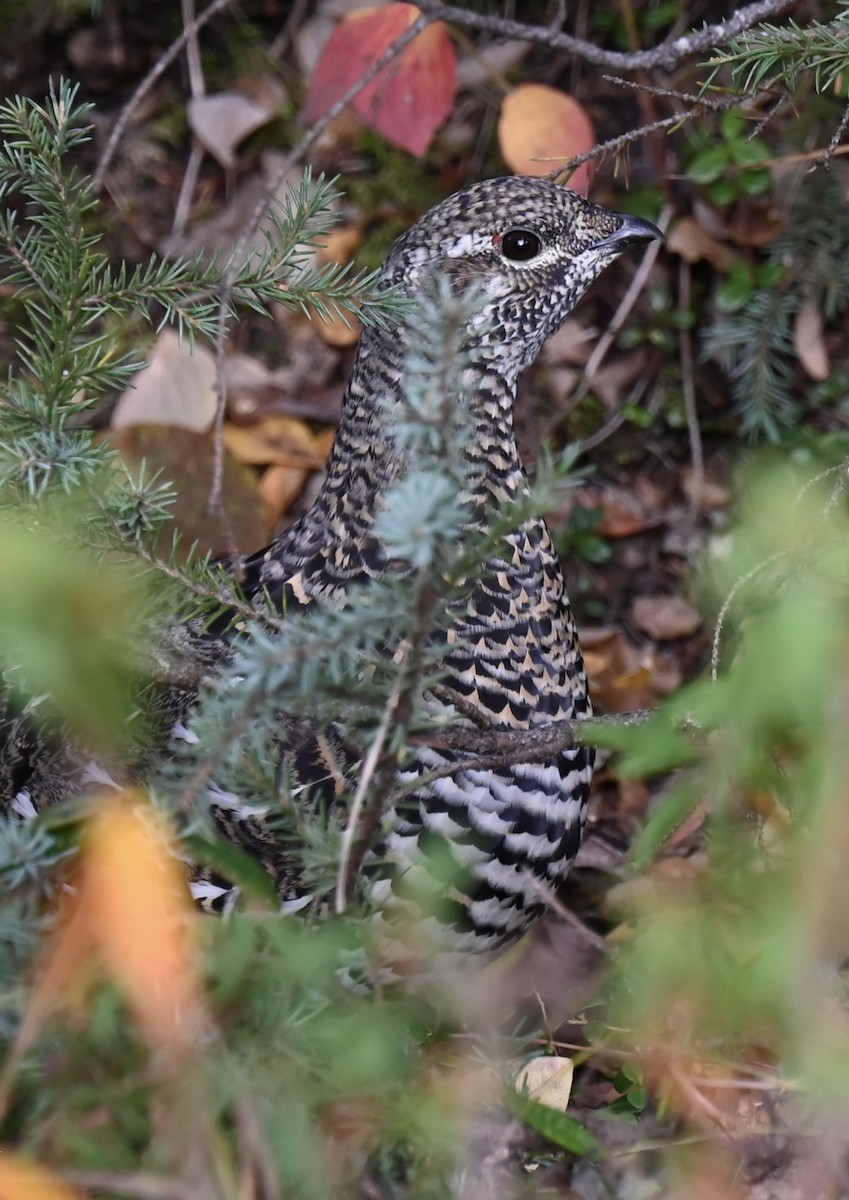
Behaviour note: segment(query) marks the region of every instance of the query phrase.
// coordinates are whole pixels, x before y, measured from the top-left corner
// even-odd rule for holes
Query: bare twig
[[[682,390],[687,423],[692,471],[692,484],[689,498],[691,515],[696,516],[701,504],[704,486],[704,456],[696,400],[694,357],[691,330],[683,327],[679,333],[679,346],[682,382]],[[689,312],[691,304],[691,265],[682,258],[679,262],[679,305],[682,311]]]
[[[334,901],[335,911],[341,915],[345,910],[352,852],[365,799],[384,749],[391,723],[397,711],[405,681],[405,673],[402,668],[398,673],[391,693],[384,708],[378,728],[365,757],[341,842]]]
[[[231,5],[235,0],[212,0],[211,4],[197,18],[184,28],[182,32],[162,55],[141,82],[124,107],[112,131],[98,163],[93,178],[93,191],[98,192],[103,188],[104,178],[118,145],[125,133],[134,112],[155,83],[175,60],[192,37],[213,17]]]
[[[103,1171],[97,1170],[65,1170],[62,1177],[73,1187],[94,1191],[115,1193],[140,1200],[198,1200],[197,1189],[193,1184],[182,1180],[138,1172]]]
[[[584,61],[616,70],[632,70],[657,67],[672,69],[687,56],[708,51],[727,42],[760,21],[773,17],[794,6],[792,0],[760,0],[742,7],[728,20],[689,33],[649,50],[626,52],[606,50],[591,42],[553,31],[549,26],[538,26],[441,4],[438,0],[418,0],[418,7],[429,16],[463,27],[472,28],[508,38],[522,40],[545,46],[549,51],[562,51]]]
[[[484,730],[462,725],[449,726],[409,739],[411,745],[424,744],[433,749],[462,752],[462,757],[433,770],[415,781],[416,787],[469,770],[487,770],[510,764],[544,761],[567,749],[582,745],[595,745],[603,733],[612,729],[631,728],[646,724],[654,714],[654,710],[636,710],[632,712],[571,720],[552,721],[519,730],[495,728]]]

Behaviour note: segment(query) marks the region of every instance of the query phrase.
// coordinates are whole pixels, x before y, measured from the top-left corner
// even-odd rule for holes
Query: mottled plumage
[[[394,244],[386,263],[386,278],[415,298],[432,272],[448,275],[455,290],[482,287],[488,302],[462,339],[472,365],[466,385],[474,429],[467,448],[470,508],[479,529],[527,486],[512,427],[517,380],[600,272],[627,246],[661,236],[651,224],[596,207],[562,186],[538,179],[506,178],[483,182],[454,195],[426,214]],[[593,752],[577,747],[543,763],[519,763],[496,770],[460,772],[418,788],[394,816],[383,850],[398,868],[374,885],[374,895],[389,916],[405,914],[417,874],[434,863],[451,878],[430,924],[437,944],[488,952],[517,938],[544,911],[550,891],[566,874],[577,852],[587,809]],[[489,559],[482,577],[473,584],[467,607],[440,636],[449,643],[444,688],[496,728],[522,729],[540,722],[585,716],[590,710],[586,678],[560,564],[543,519],[528,521],[506,539],[503,557]],[[369,329],[363,332],[323,486],[311,509],[277,542],[249,563],[246,586],[255,604],[270,601],[290,613],[314,603],[341,604],[349,587],[393,569],[373,527],[385,493],[403,470],[386,401],[403,396],[405,348],[410,329]],[[406,784],[462,755],[421,749],[402,773]],[[319,744],[312,747],[317,779],[333,774]],[[238,837],[238,820],[226,814],[227,831]],[[267,860],[283,869],[286,859],[269,851]],[[253,838],[263,838],[255,822],[247,821]]]
[[[466,448],[470,521],[480,530],[527,486],[512,427],[517,380],[602,270],[628,246],[660,236],[649,223],[605,210],[558,185],[539,179],[505,178],[482,182],[447,199],[420,219],[393,247],[386,262],[385,278],[415,298],[434,271],[446,275],[457,292],[474,285],[487,300],[462,337],[470,365],[464,383],[474,427]],[[518,763],[495,770],[465,770],[416,787],[416,781],[436,767],[462,760],[462,753],[420,749],[406,762],[401,780],[414,788],[390,820],[382,851],[395,865],[371,886],[387,918],[407,917],[415,880],[424,870],[448,878],[429,923],[438,942],[452,949],[491,951],[521,935],[542,912],[551,888],[563,878],[577,853],[586,813],[593,753],[577,747],[542,763]],[[265,551],[245,563],[244,590],[255,606],[270,604],[294,620],[300,608],[343,604],[349,588],[403,566],[390,562],[374,526],[385,494],[405,468],[392,432],[392,404],[404,395],[405,342],[415,333],[405,326],[364,331],[344,401],[342,417],[320,492],[304,516]],[[557,719],[581,717],[590,711],[585,674],[561,568],[544,520],[529,520],[503,541],[504,553],[489,560],[452,624],[435,634],[447,647],[445,691],[490,726],[516,730]],[[356,775],[341,729],[313,730],[291,714],[285,727],[291,767],[303,782],[323,780],[335,792],[341,774]],[[226,835],[250,848],[276,879],[283,899],[297,900],[298,882],[290,856],[236,798],[220,798],[217,816]],[[38,806],[31,788],[18,783],[22,796]]]

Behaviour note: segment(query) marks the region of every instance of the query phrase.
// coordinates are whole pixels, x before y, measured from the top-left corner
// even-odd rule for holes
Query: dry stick
[[[93,1170],[67,1170],[62,1173],[62,1178],[69,1184],[77,1188],[107,1192],[113,1192],[140,1200],[197,1200],[197,1191],[191,1183],[167,1178],[162,1176],[137,1172],[117,1172]]]
[[[656,714],[655,710],[635,710],[631,712],[596,717],[548,722],[520,730],[492,728],[487,730],[471,729],[467,726],[449,726],[427,734],[409,738],[411,744],[424,744],[438,750],[459,750],[464,756],[415,779],[415,787],[427,785],[436,780],[472,770],[488,770],[511,764],[545,761],[564,750],[580,745],[593,745],[605,730],[635,727],[645,724]]]
[[[418,6],[424,13],[447,22],[545,46],[548,50],[559,50],[593,64],[620,70],[659,67],[672,69],[684,58],[692,54],[711,50],[743,32],[758,22],[778,14],[794,5],[794,0],[764,0],[744,6],[734,16],[723,22],[694,31],[649,50],[630,52],[621,52],[605,50],[592,43],[567,34],[554,32],[549,28],[473,12],[440,3],[436,0],[417,0]]]
[[[341,914],[345,912],[348,880],[352,852],[366,795],[382,755],[392,720],[397,710],[405,680],[403,670],[399,670],[394,686],[385,706],[378,729],[366,755],[341,842],[334,901],[335,912]]]
[[[93,191],[98,192],[102,189],[105,175],[119,143],[123,137],[132,116],[143,98],[181,52],[183,48],[196,33],[214,16],[232,4],[235,0],[213,0],[209,7],[189,24],[157,61],[141,82],[124,107],[111,133],[93,176]]]
[[[586,454],[600,445],[616,432],[628,418],[629,411],[640,404],[653,381],[647,376],[638,380],[626,397],[623,405],[600,427],[592,434],[581,440],[579,447],[580,453]],[[652,412],[653,407],[650,401],[647,410],[648,414]]]
[[[172,237],[181,237],[186,226],[204,152],[203,148],[197,136],[193,135],[191,149],[176,206],[172,223]],[[196,28],[186,43],[186,56],[192,99],[198,99],[207,94]],[[191,28],[195,20],[194,0],[181,0],[184,27]]]
[[[223,429],[227,395],[224,374],[224,351],[227,334],[229,310],[236,276],[249,244],[259,227],[266,213],[270,199],[278,190],[294,166],[330,124],[360,93],[388,65],[426,28],[437,19],[436,14],[423,14],[387,49],[307,132],[287,155],[280,168],[256,205],[231,257],[222,285],[217,321],[216,356],[218,401],[214,429],[215,434],[213,476],[208,503],[209,509],[214,512],[220,511],[224,460]]]
[[[696,516],[701,504],[704,487],[704,455],[697,410],[694,371],[694,357],[691,330],[683,327],[679,335],[679,349],[682,379],[682,389],[687,423],[692,471],[692,485],[689,499],[691,516]],[[686,312],[690,310],[691,300],[691,265],[682,258],[679,263],[679,307]]]

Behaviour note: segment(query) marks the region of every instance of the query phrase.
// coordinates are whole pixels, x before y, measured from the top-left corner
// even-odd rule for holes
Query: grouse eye
[[[509,230],[503,234],[500,240],[500,248],[505,258],[515,261],[528,261],[536,257],[542,251],[542,239],[532,230],[518,228]]]

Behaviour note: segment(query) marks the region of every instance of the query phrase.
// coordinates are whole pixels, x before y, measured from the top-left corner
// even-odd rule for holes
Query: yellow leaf
[[[226,424],[224,431],[225,446],[235,458],[246,464],[263,465],[271,464],[295,468],[316,469],[323,465],[325,456],[322,448],[318,447],[314,436],[304,421],[284,414],[273,414],[251,424],[245,425]]]
[[[560,1057],[544,1057],[531,1060],[523,1069],[516,1081],[516,1090],[520,1093],[560,1111],[565,1111],[568,1106],[572,1088],[573,1068],[572,1060]]]
[[[80,1193],[59,1180],[44,1168],[31,1161],[0,1147],[0,1200],[85,1200]]]
[[[594,148],[596,144],[594,128],[586,109],[569,94],[542,84],[522,84],[504,98],[499,119],[498,136],[501,152],[507,164],[517,174],[539,176],[548,174],[555,167]],[[590,163],[585,163],[577,169],[568,181],[571,188],[586,195],[590,180]]]
[[[203,1013],[196,983],[194,947],[190,936],[194,917],[185,880],[161,820],[140,795],[129,792],[117,798],[105,798],[89,825],[84,846],[82,894],[85,910],[106,967],[124,993],[152,1047],[175,1051],[193,1043]]]

